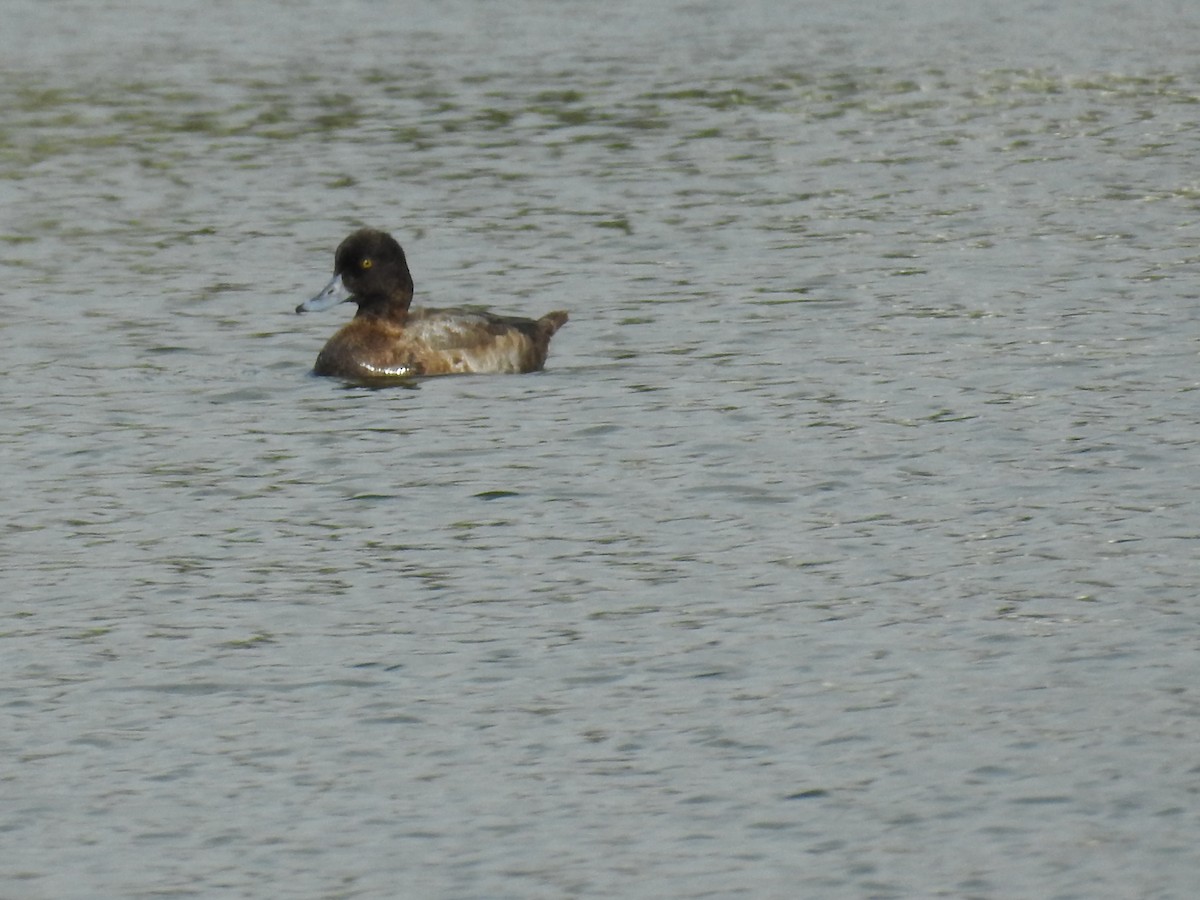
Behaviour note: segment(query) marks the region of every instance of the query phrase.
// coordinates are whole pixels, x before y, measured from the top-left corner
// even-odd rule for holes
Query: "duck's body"
[[[334,277],[320,294],[296,308],[298,313],[322,309],[350,299],[359,304],[356,316],[326,343],[315,363],[314,374],[352,379],[364,379],[468,373],[494,374],[534,372],[543,368],[552,336],[567,320],[566,312],[556,311],[537,319],[503,316],[470,309],[410,309],[414,287],[402,248],[389,234],[371,229],[362,229],[349,236],[336,251]]]
[[[542,370],[548,353],[550,338],[568,317],[562,312],[551,313],[537,320],[499,316],[474,310],[417,308],[408,311],[402,322],[359,315],[337,332],[320,352],[314,367],[315,374],[348,378],[366,378],[474,373],[513,374]]]

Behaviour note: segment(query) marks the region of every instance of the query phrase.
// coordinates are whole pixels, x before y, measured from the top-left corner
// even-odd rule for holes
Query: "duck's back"
[[[434,375],[464,373],[497,374],[534,372],[543,369],[552,335],[567,321],[567,314],[559,310],[536,319],[502,316],[476,310],[415,308],[410,310],[403,325],[368,317],[356,317],[330,340],[317,360],[316,373],[346,377],[376,377],[382,375]]]

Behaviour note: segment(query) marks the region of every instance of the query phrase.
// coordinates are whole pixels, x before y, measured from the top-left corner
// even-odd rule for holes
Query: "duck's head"
[[[351,234],[337,247],[333,277],[321,292],[296,308],[298,313],[324,310],[342,302],[353,301],[359,305],[358,314],[386,316],[390,313],[404,315],[413,297],[413,284],[403,249],[394,238],[379,229],[363,228]]]

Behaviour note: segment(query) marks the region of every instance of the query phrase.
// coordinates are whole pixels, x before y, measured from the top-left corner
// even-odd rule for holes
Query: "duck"
[[[365,380],[458,374],[510,374],[535,372],[544,369],[552,336],[568,321],[567,311],[553,311],[537,319],[495,314],[471,308],[412,308],[414,285],[403,248],[389,233],[373,228],[362,228],[347,236],[336,249],[333,276],[321,292],[296,307],[297,314],[321,311],[347,301],[358,304],[355,317],[332,336],[319,353],[312,373],[349,380]]]

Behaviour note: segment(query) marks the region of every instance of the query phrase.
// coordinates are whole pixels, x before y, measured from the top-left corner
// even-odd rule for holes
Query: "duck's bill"
[[[351,294],[344,284],[340,274],[336,274],[320,293],[296,307],[296,312],[301,313],[321,311],[343,302],[353,299]]]

